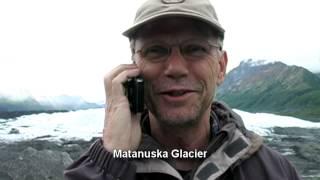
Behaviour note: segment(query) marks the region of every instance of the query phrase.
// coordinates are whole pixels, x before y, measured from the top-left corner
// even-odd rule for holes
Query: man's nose
[[[188,64],[181,53],[179,47],[172,47],[171,52],[168,58],[165,63],[165,75],[172,78],[180,78],[186,76],[189,72],[188,68]]]

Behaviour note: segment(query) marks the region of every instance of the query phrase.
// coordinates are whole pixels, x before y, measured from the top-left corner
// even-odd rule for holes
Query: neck
[[[162,145],[168,150],[170,151],[174,149],[180,149],[188,151],[199,150],[205,150],[208,145],[210,136],[210,107],[204,114],[197,122],[196,124],[190,127],[189,126],[185,127],[166,126],[158,122],[156,118],[150,113],[149,114],[150,121],[151,135]],[[176,164],[176,168],[180,170],[189,170],[197,164],[199,160],[193,159],[175,159]]]

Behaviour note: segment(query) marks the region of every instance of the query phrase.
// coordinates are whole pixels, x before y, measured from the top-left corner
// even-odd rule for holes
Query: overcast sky
[[[130,54],[128,40],[120,34],[132,23],[136,9],[144,0],[107,1],[103,0],[56,0],[52,1],[46,0],[11,0],[9,1],[0,1],[0,93],[14,94],[18,97],[24,95],[26,91],[35,96],[50,96],[64,94],[84,96],[87,100],[104,100],[103,83],[103,75],[121,63],[130,63]],[[244,0],[240,1],[234,0],[212,0],[222,25],[226,29],[225,48],[229,56],[229,70],[237,66],[241,60],[252,58],[257,59],[266,59],[272,61],[281,61],[287,64],[302,66],[314,72],[320,72],[320,22],[319,0]]]

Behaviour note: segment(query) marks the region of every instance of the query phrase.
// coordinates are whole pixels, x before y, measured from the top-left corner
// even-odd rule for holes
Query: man
[[[66,179],[203,179],[271,180],[299,179],[295,170],[285,158],[262,144],[262,138],[252,132],[246,130],[240,117],[225,105],[221,103],[213,101],[217,87],[223,82],[228,61],[226,52],[222,49],[224,34],[224,30],[219,23],[212,5],[206,0],[148,0],[137,12],[135,24],[123,33],[130,39],[133,64],[121,65],[110,72],[104,79],[106,96],[105,125],[103,131],[103,137],[92,145],[88,152],[66,169],[65,174]],[[145,99],[146,111],[142,113],[131,113],[128,100],[124,92],[124,84],[128,79],[140,75],[145,80]]]

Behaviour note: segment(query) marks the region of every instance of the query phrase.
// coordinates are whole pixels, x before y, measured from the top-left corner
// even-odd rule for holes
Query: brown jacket
[[[65,171],[65,178],[69,180],[110,180],[117,179],[132,180],[136,179],[149,180],[165,179],[180,180],[185,179],[238,180],[296,180],[300,179],[295,169],[285,157],[262,144],[262,138],[254,133],[246,130],[240,117],[225,105],[218,102],[213,102],[210,121],[212,126],[211,131],[211,141],[207,149],[208,156],[202,160],[201,164],[183,176],[172,166],[172,159],[168,158],[161,159],[143,158],[137,159],[115,158],[112,153],[108,152],[103,148],[101,139],[95,142],[83,156],[68,167]],[[150,135],[148,116],[144,115],[141,121],[144,133],[141,144],[138,149],[140,151],[153,151],[162,148]]]

